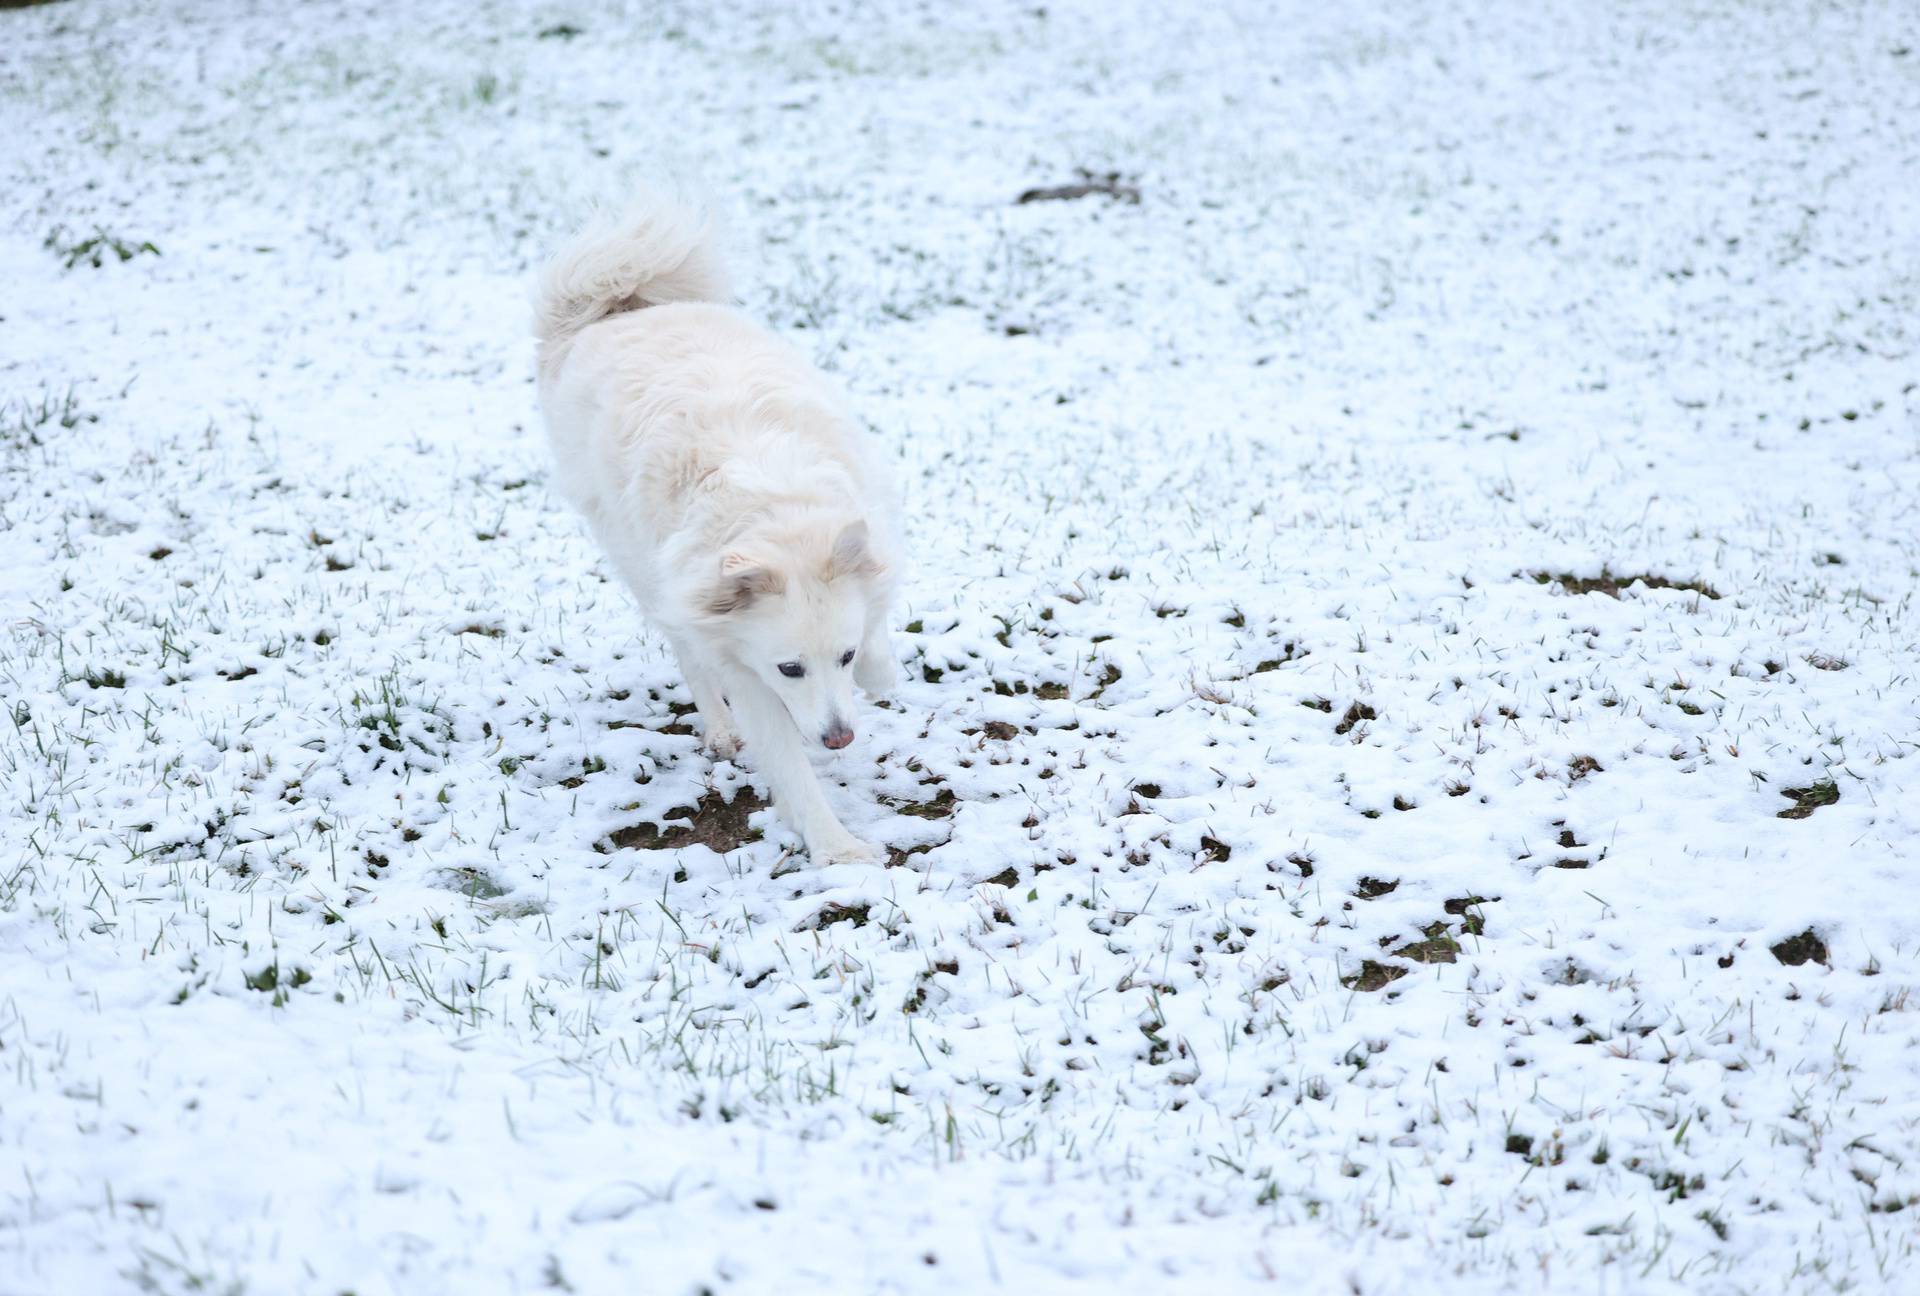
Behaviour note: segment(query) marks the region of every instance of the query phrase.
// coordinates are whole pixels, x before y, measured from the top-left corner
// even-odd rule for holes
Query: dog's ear
[[[748,555],[738,552],[727,552],[720,562],[720,579],[708,600],[707,611],[713,616],[724,616],[743,610],[761,595],[778,592],[783,586],[778,574]]]
[[[844,576],[873,577],[881,572],[882,566],[871,550],[869,529],[865,520],[856,520],[842,529],[836,538],[829,560],[827,575],[829,581]]]

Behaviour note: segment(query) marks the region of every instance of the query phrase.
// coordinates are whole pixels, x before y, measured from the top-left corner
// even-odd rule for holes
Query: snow
[[[1418,5],[1001,5],[163,4],[108,0],[0,12],[0,536],[0,1292],[1285,1291],[1303,1293],[1898,1291],[1912,1288],[1920,1202],[1920,897],[1920,366],[1920,42],[1898,6]],[[737,765],[702,758],[676,674],[547,482],[527,333],[529,271],[585,208],[645,175],[702,185],[729,223],[747,306],[815,353],[902,463],[916,563],[898,619],[907,683],[832,768],[848,825],[895,848],[890,867],[813,867]],[[1142,198],[1014,203],[1080,169],[1120,173]],[[654,843],[697,806],[700,843]]]

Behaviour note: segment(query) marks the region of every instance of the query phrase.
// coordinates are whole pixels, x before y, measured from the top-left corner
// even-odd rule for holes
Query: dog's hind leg
[[[747,670],[727,669],[722,678],[752,751],[753,765],[765,776],[772,789],[776,809],[803,838],[815,863],[878,863],[886,857],[883,850],[852,835],[839,820],[827,802],[810,760],[805,741],[778,697]]]
[[[716,759],[731,759],[737,755],[743,745],[719,677],[703,659],[693,652],[684,639],[672,636],[670,642],[703,725],[702,748]]]

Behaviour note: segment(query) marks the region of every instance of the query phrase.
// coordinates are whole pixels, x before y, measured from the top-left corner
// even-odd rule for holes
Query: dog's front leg
[[[678,636],[670,636],[670,644],[678,660],[682,674],[703,724],[703,748],[715,759],[732,759],[738,755],[742,745],[721,681],[705,660],[691,651],[691,645]]]
[[[871,615],[854,665],[854,681],[870,697],[879,698],[890,694],[898,684],[899,671],[884,613]]]
[[[815,863],[872,863],[886,858],[883,850],[849,833],[831,809],[812,766],[806,742],[777,696],[750,671],[730,666],[720,676],[744,734],[751,762],[771,784],[777,810],[802,837]]]

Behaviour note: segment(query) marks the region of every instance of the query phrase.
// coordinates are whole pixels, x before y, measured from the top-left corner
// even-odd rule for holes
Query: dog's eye
[[[855,650],[850,649],[843,654],[840,660],[840,666],[844,668],[851,664],[855,656]]]
[[[796,679],[804,676],[805,672],[803,664],[797,661],[791,661],[778,664],[778,669],[783,676]]]

